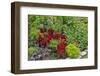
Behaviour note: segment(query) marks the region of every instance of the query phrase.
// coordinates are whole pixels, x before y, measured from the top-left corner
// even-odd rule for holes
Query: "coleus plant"
[[[49,43],[53,40],[57,39],[59,42],[57,43],[55,49],[56,47],[57,53],[59,56],[64,54],[65,49],[66,45],[65,43],[66,37],[65,35],[64,35],[59,32],[54,31],[52,28],[49,28],[48,31],[43,31],[47,29],[41,28],[39,34],[39,35],[38,41],[39,47],[44,47],[44,48],[48,46]]]

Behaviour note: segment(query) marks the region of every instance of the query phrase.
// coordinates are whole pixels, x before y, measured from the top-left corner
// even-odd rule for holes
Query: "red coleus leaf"
[[[64,53],[65,48],[66,46],[64,42],[60,42],[57,46],[57,52],[59,55]]]
[[[53,38],[58,39],[60,38],[61,34],[58,32],[54,32],[53,37]]]
[[[61,39],[66,39],[66,36],[62,34],[61,35]]]
[[[52,36],[50,35],[48,35],[47,39],[48,43],[52,40]]]

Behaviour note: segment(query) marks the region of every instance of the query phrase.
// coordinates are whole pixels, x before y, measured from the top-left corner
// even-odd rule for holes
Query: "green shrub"
[[[35,28],[30,28],[28,31],[28,46],[30,47],[34,46],[34,45],[33,41],[34,42],[37,40],[38,36],[39,30]]]
[[[58,40],[54,39],[52,40],[51,41],[48,46],[48,47],[52,49],[56,49],[57,43],[58,45]]]
[[[28,50],[29,59],[31,57],[33,53],[37,51],[37,48],[35,47],[29,47]]]
[[[68,57],[72,58],[76,58],[79,57],[80,53],[80,49],[73,44],[69,44],[66,49],[66,53]]]

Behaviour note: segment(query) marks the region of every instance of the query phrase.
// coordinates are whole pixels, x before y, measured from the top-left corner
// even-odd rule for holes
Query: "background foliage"
[[[66,36],[66,40],[67,38],[66,43],[67,45],[71,44],[75,44],[79,49],[80,47],[80,51],[84,51],[82,50],[87,49],[88,41],[88,19],[87,17],[83,17],[67,16],[46,16],[28,15],[28,46],[29,48],[32,47],[35,49],[35,45],[34,43],[38,37],[38,35],[39,29],[41,24],[46,25],[44,26],[49,28],[50,27],[56,31],[61,32],[63,32]],[[49,45],[52,46],[54,45]],[[56,43],[55,41],[54,43]]]

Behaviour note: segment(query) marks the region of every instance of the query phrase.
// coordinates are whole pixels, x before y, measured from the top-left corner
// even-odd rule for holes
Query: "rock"
[[[83,58],[82,57],[81,54],[78,58],[79,59]]]
[[[85,56],[87,53],[87,51],[82,51],[81,54],[81,56]]]

